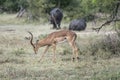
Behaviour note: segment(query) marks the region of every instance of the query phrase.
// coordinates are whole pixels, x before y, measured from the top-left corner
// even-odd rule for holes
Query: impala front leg
[[[44,51],[44,52],[41,57],[39,63],[41,61],[45,54],[49,48],[51,46],[47,46]]]
[[[75,60],[75,52],[74,48],[73,43],[72,44],[69,40],[70,47],[71,45],[73,52],[71,59],[73,63]]]

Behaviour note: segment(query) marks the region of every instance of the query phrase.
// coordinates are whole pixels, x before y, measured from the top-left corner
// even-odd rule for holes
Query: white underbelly
[[[54,39],[56,43],[62,43],[67,41],[66,37],[58,37],[60,38],[56,38]]]
[[[67,39],[62,40],[64,41],[56,42],[59,44],[66,42],[67,42]]]

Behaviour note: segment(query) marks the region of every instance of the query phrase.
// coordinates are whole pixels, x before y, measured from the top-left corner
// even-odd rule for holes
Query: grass
[[[42,80],[40,79],[45,80],[74,80],[72,79],[77,80],[108,80],[114,78],[116,79],[114,80],[119,80],[120,76],[119,77],[120,72],[119,70],[120,66],[118,62],[114,61],[119,59],[104,60],[90,61],[87,60],[87,61],[84,60],[78,63],[73,63],[69,61],[60,61],[56,63],[52,63],[51,61],[47,61],[46,58],[43,62],[39,63],[37,61],[33,63],[32,61],[30,62],[26,62],[27,59],[25,59],[23,63],[18,63],[8,62],[1,65],[2,69],[0,73],[0,76],[2,80],[4,79],[5,80]]]
[[[12,24],[20,24],[23,23],[21,24],[25,23],[25,20],[24,19],[20,19],[16,18],[16,14],[11,14],[7,15],[5,12],[4,14],[0,14],[1,19],[0,17],[0,23],[1,25]]]
[[[32,46],[30,45],[29,40],[26,40],[25,37],[29,37],[30,36],[27,32],[27,31],[31,31],[33,33],[34,37],[34,41],[35,41],[39,38],[43,38],[44,37],[48,34],[56,30],[50,30],[51,25],[47,24],[36,25],[32,24],[21,24],[17,25],[12,23],[12,22],[7,21],[5,25],[1,24],[0,27],[0,80],[120,80],[120,59],[119,57],[105,58],[112,55],[109,55],[109,52],[105,52],[100,49],[98,50],[97,54],[93,55],[92,54],[90,50],[91,43],[96,42],[94,41],[98,40],[102,38],[104,34],[103,33],[104,31],[98,34],[94,32],[89,31],[91,27],[89,22],[87,30],[82,32],[76,32],[78,36],[77,41],[76,41],[78,46],[80,50],[79,55],[80,59],[79,62],[71,62],[72,51],[71,48],[68,43],[61,44],[57,45],[57,51],[56,56],[57,58],[55,63],[52,61],[53,53],[51,48],[50,48],[40,63],[39,61],[40,57],[45,47],[39,49],[39,50],[38,54],[33,54]],[[5,15],[7,16],[6,18],[4,13],[3,20],[8,19],[8,20],[14,17],[14,14],[13,16],[9,15]],[[62,24],[62,26],[66,26],[66,24]],[[104,58],[100,57],[102,56],[107,56]],[[13,23],[15,19],[14,18]]]

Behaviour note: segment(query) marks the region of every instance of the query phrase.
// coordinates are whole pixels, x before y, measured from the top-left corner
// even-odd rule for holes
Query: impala
[[[78,49],[76,45],[75,41],[77,37],[76,33],[69,30],[62,30],[54,32],[51,33],[45,38],[41,40],[37,40],[36,43],[33,43],[33,34],[31,32],[27,32],[31,35],[30,41],[30,45],[31,44],[36,55],[38,50],[41,46],[42,47],[46,46],[46,47],[40,59],[40,62],[51,45],[53,48],[54,56],[53,61],[55,62],[56,55],[55,57],[56,49],[56,47],[57,43],[64,42],[62,41],[67,41],[70,45],[71,46],[73,51],[73,55],[72,59],[74,62],[74,59],[78,60],[79,59],[78,54]]]

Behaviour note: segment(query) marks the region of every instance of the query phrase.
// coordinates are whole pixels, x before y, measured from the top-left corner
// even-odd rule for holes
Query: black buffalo
[[[63,17],[63,15],[62,11],[58,8],[55,8],[51,10],[50,13],[50,21],[52,25],[53,23],[53,29],[60,29],[61,27],[60,28],[61,21]]]
[[[76,19],[71,21],[69,26],[69,30],[73,30],[78,31],[85,30],[87,25],[86,24],[86,20],[84,19]]]

